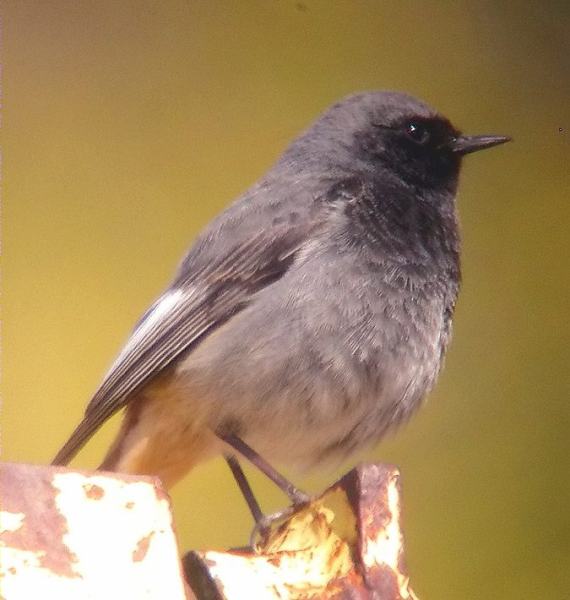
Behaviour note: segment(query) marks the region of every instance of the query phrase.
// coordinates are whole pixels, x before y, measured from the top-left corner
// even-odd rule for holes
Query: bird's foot
[[[298,510],[309,503],[311,499],[307,494],[296,489],[294,503],[286,508],[268,515],[262,515],[256,522],[250,536],[250,546],[253,550],[257,550],[265,546],[269,538],[270,533],[277,523],[287,520],[290,517]]]

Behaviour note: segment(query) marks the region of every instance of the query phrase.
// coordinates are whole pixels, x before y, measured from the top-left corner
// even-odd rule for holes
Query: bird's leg
[[[255,521],[255,525],[250,537],[250,548],[256,548],[256,539],[259,534],[264,538],[269,531],[273,523],[294,514],[296,506],[308,502],[310,499],[308,495],[301,491],[279,473],[248,445],[235,435],[218,433],[218,437],[237,451],[259,469],[279,487],[293,501],[293,506],[269,515],[263,515],[252,489],[235,455],[226,455],[226,460]]]
[[[310,500],[309,496],[297,488],[289,481],[279,473],[249,446],[234,434],[217,433],[218,437],[247,459],[280,488],[290,499],[294,505],[306,503]]]
[[[276,513],[272,515],[265,516],[262,512],[251,487],[237,459],[234,455],[226,455],[226,460],[228,465],[249,508],[255,522],[254,527],[250,535],[249,544],[250,549],[256,549],[256,539],[258,535],[265,537],[274,521],[280,519],[286,514],[287,510]]]
[[[226,455],[225,457],[228,465],[232,473],[249,508],[253,518],[256,524],[260,523],[264,517],[259,504],[256,499],[252,489],[237,459],[234,455]]]

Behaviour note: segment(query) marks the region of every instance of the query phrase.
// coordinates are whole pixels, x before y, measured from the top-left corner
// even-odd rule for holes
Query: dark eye
[[[431,134],[427,127],[423,123],[412,121],[406,124],[405,129],[407,136],[418,145],[423,145],[427,144],[430,139]]]

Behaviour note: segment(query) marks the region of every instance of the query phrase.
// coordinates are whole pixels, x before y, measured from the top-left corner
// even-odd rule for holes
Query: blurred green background
[[[290,139],[330,103],[351,91],[386,88],[405,90],[426,99],[469,133],[511,133],[516,143],[466,159],[459,201],[464,237],[464,284],[458,308],[454,339],[443,376],[425,409],[407,426],[365,458],[396,463],[403,471],[407,555],[414,587],[421,598],[566,598],[570,593],[570,407],[568,297],[570,234],[570,4],[566,2],[451,2],[284,0],[232,1],[180,0],[16,0],[4,3],[4,133],[3,384],[2,448],[4,460],[46,463],[80,419],[85,404],[136,320],[169,280],[185,248],[205,223],[268,168]],[[243,544],[250,529],[249,515],[222,459],[198,468],[173,491],[182,549]],[[73,464],[96,467],[117,425],[116,419],[92,441]],[[267,511],[283,506],[284,498],[261,477],[249,471]],[[318,490],[350,467],[349,463],[336,470],[295,479],[308,490]]]

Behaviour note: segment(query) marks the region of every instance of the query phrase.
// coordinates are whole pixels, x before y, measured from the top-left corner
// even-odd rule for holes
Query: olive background
[[[514,143],[466,158],[459,199],[463,236],[463,287],[456,315],[454,340],[439,384],[415,420],[359,459],[393,462],[402,469],[407,556],[413,587],[422,599],[561,598],[570,593],[570,448],[568,282],[570,203],[570,5],[566,2],[275,0],[52,0],[16,0],[3,2],[3,380],[2,459],[46,464],[79,420],[85,405],[134,323],[169,281],[185,248],[207,222],[269,167],[290,140],[330,104],[347,93],[369,89],[406,90],[436,106],[466,132],[512,134]],[[252,523],[223,459],[199,467],[173,490],[173,501],[182,548],[221,548],[245,543]],[[72,463],[83,468],[96,467],[118,424],[115,417]],[[333,470],[292,476],[299,486],[316,492],[352,466],[346,463]],[[264,478],[248,469],[265,510],[277,510],[286,501]]]

